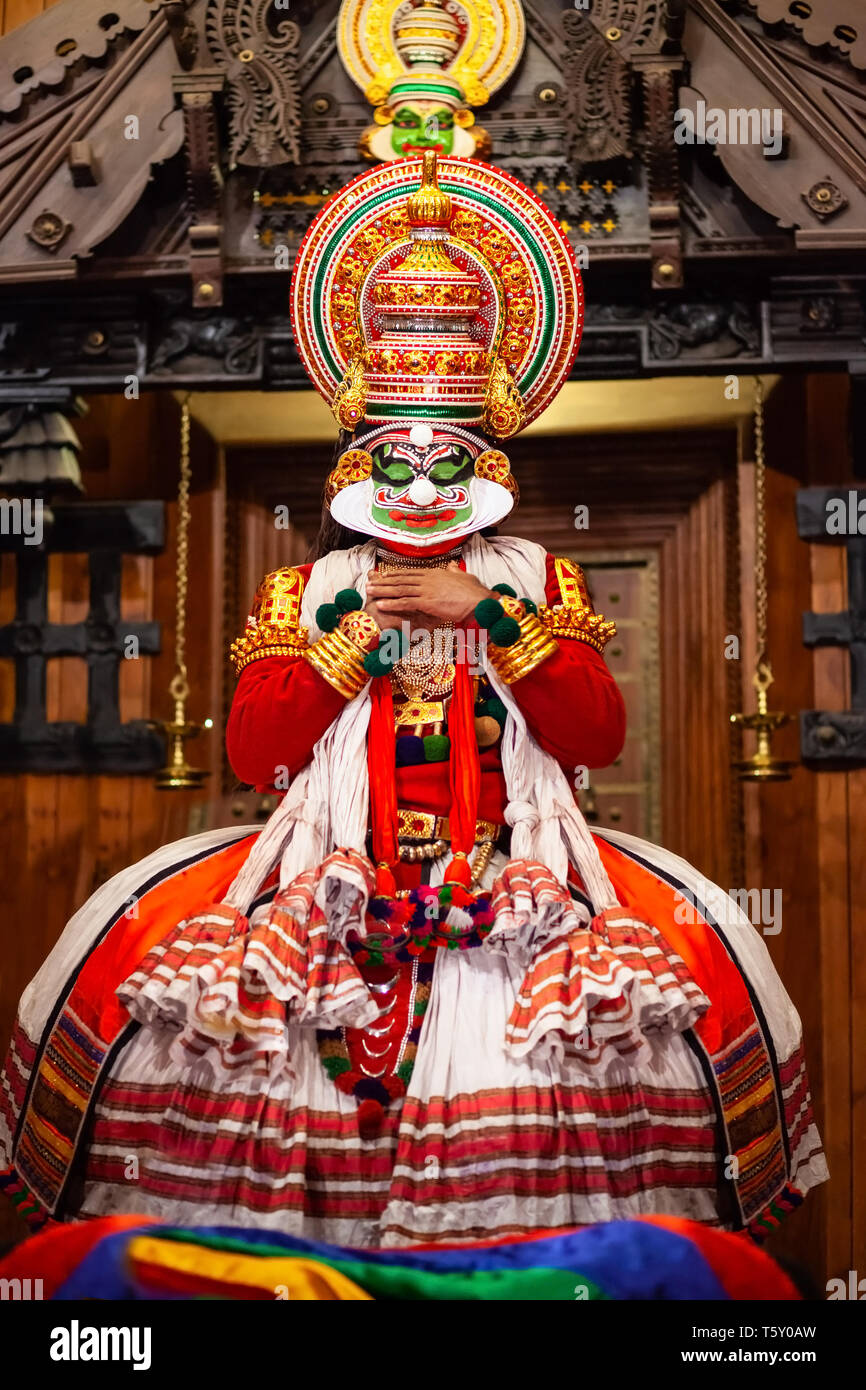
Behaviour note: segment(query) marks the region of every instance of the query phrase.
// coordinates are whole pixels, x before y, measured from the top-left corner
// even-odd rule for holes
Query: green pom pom
[[[389,674],[392,668],[392,663],[384,661],[380,655],[378,648],[366,653],[363,658],[363,666],[368,675],[374,678],[387,675]]]
[[[338,591],[333,601],[342,614],[362,609],[365,603],[358,591],[352,588],[348,588]]]
[[[451,742],[449,736],[442,734],[435,734],[423,737],[424,753],[426,762],[438,762],[447,760],[450,753]]]
[[[521,601],[526,612],[537,616],[538,612],[537,605],[527,597],[523,597]]]
[[[316,623],[323,632],[331,632],[335,630],[340,620],[341,614],[335,603],[327,603],[319,606],[316,612]]]
[[[487,703],[485,712],[503,727],[507,716],[507,711],[503,702],[497,698],[492,697]]]
[[[324,1068],[329,1077],[332,1081],[345,1072],[351,1070],[351,1063],[348,1058],[336,1056],[330,1056],[322,1059]]]
[[[447,883],[441,886],[438,894],[440,906],[450,906],[453,895],[453,884]]]
[[[414,1061],[410,1060],[400,1064],[396,1070],[396,1075],[403,1083],[407,1085],[411,1079],[414,1068]]]
[[[489,628],[489,635],[492,642],[498,646],[509,647],[520,639],[520,630],[518,622],[510,617],[504,616]]]
[[[475,619],[481,627],[490,628],[496,623],[504,618],[505,612],[501,603],[494,599],[483,599],[475,606],[474,613]]]
[[[500,583],[492,586],[493,589],[501,594],[514,598],[516,598],[516,591],[511,586],[506,583]]]

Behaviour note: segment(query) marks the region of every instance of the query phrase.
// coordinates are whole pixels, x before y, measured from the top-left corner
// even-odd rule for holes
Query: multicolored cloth
[[[144,1217],[127,1216],[56,1226],[26,1241],[0,1263],[0,1279],[42,1279],[42,1296],[53,1300],[147,1300],[154,1299],[291,1300],[588,1301],[611,1300],[797,1300],[801,1295],[775,1262],[746,1239],[678,1218],[652,1217],[588,1227],[556,1235],[466,1247],[411,1248],[399,1251],[360,1250],[303,1240],[269,1231],[199,1226],[182,1228],[159,1224]]]

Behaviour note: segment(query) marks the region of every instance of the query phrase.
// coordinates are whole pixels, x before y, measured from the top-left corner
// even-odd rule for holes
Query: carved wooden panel
[[[297,22],[276,12],[272,0],[208,0],[205,25],[208,46],[213,63],[226,71],[230,83],[229,94],[230,125],[229,166],[249,165],[259,169],[274,165],[299,162],[300,103],[297,76],[300,30]],[[268,18],[278,15],[271,25]]]

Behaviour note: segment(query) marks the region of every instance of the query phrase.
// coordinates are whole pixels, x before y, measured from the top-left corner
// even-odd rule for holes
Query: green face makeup
[[[408,444],[386,441],[374,449],[372,474],[373,490],[371,517],[379,525],[409,537],[443,533],[465,525],[471,516],[472,504],[468,484],[474,475],[472,456],[459,441],[445,442],[430,450],[416,451]],[[412,486],[417,479],[425,479],[435,491],[425,488],[423,504],[412,497]]]
[[[430,111],[408,105],[401,105],[395,113],[391,131],[391,147],[396,155],[406,157],[429,148],[434,148],[444,155],[451,154],[453,148],[454,128],[453,112],[443,106]]]

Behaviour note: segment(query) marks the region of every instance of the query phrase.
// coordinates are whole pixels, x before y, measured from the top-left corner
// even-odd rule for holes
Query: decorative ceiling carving
[[[153,7],[139,0],[85,0],[74,0],[73,6],[59,5],[3,38],[0,51],[0,121],[27,111],[35,104],[35,98],[58,92],[68,84],[70,73],[105,64],[122,38],[142,31],[154,17]]]
[[[233,290],[255,274],[272,291],[274,271],[287,274],[300,239],[322,201],[361,170],[357,140],[369,118],[367,103],[343,70],[334,37],[339,0],[109,0],[74,0],[61,1],[0,41],[0,284],[62,280],[104,287],[121,277],[192,277],[182,292],[200,314],[218,309],[223,295],[233,317],[242,312]],[[584,10],[565,0],[523,0],[527,39],[523,61],[483,108],[493,147],[489,158],[534,188],[566,226],[573,243],[614,286],[634,273],[661,290],[691,285],[712,261],[788,257],[788,271],[797,271],[795,247],[866,246],[866,77],[856,62],[859,40],[846,29],[855,0],[795,1],[795,23],[781,23],[770,0],[593,0]],[[783,107],[786,150],[772,162],[753,147],[683,148],[673,142],[674,109],[700,96],[713,105]],[[835,21],[829,40],[815,47],[815,21]],[[138,113],[137,139],[122,136],[123,120]],[[686,62],[694,91],[681,87]]]
[[[765,24],[783,24],[800,35],[807,45],[816,48],[829,47],[848,60],[857,69],[866,69],[866,18],[861,0],[793,0],[745,0],[745,4]]]
[[[632,58],[637,52],[660,53],[677,50],[683,27],[687,0],[594,0],[585,11],[586,16],[601,36],[614,47],[623,59]]]
[[[300,104],[297,71],[301,28],[292,19],[280,18],[268,25],[268,15],[274,12],[273,0],[208,0],[205,23],[208,48],[215,65],[225,70],[229,81],[230,141],[228,154],[230,166],[247,165],[259,168],[288,163],[299,163]]]
[[[735,17],[714,0],[690,0],[684,45],[690,64],[690,90],[681,88],[680,103],[694,108],[698,99],[725,112],[731,105],[749,111],[782,113],[785,141],[778,158],[767,159],[759,143],[729,141],[714,148],[729,177],[754,203],[774,216],[781,228],[794,228],[798,246],[818,250],[836,245],[841,249],[866,246],[866,143],[863,138],[866,107],[866,82],[834,57],[823,57],[803,47],[800,40],[777,29],[772,36],[742,10]]]
[[[601,35],[583,12],[564,10],[562,18],[565,41],[563,75],[568,96],[570,114],[568,144],[568,155],[577,162],[593,162],[632,154],[628,67],[614,47]]]

